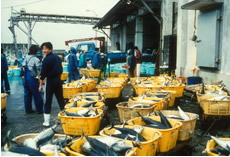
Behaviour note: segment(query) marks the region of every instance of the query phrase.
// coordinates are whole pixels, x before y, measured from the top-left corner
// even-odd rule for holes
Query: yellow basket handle
[[[173,127],[177,127],[175,126],[179,125],[181,124],[177,122]]]

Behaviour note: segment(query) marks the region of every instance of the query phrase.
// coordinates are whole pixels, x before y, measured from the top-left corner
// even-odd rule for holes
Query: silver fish
[[[218,101],[224,101],[228,100],[229,102],[230,99],[225,96],[219,96],[217,97],[216,97],[208,99],[209,100],[218,100],[216,101],[220,100]]]
[[[229,150],[230,148],[230,141],[225,140],[217,138],[213,136],[210,137],[217,143],[217,144],[223,148],[226,148],[224,149]]]
[[[55,125],[47,129],[46,129],[37,135],[34,139],[37,144],[37,146],[39,146],[44,143],[50,140],[51,140],[55,133],[55,130],[58,125],[56,123]]]
[[[190,120],[189,116],[178,106],[179,113],[181,117],[185,120]]]
[[[30,156],[28,154],[24,154],[18,153],[7,151],[2,151],[1,154],[1,156]]]
[[[54,155],[52,156],[59,156],[57,143],[54,147]]]
[[[36,141],[32,138],[30,138],[26,139],[23,143],[23,146],[26,146],[34,149],[38,149]]]

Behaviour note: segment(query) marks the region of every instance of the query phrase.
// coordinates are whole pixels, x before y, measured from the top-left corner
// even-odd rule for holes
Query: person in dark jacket
[[[134,72],[136,64],[135,57],[134,58],[134,53],[133,49],[129,49],[128,52],[127,62],[128,68],[127,66],[128,70],[128,71],[130,75],[130,77],[134,77]]]
[[[35,108],[36,106],[36,111],[38,114],[42,114],[43,112],[43,99],[41,94],[39,91],[39,82],[37,78],[39,77],[41,69],[41,63],[39,59],[39,58],[36,57],[38,50],[37,46],[33,45],[32,45],[29,50],[28,57],[27,55],[25,59],[22,63],[22,67],[24,75],[23,81],[24,89],[24,101],[25,111],[28,115],[28,113],[32,113],[36,112],[32,110],[32,97],[34,98]]]
[[[141,67],[142,59],[142,55],[139,49],[137,48],[139,47],[134,47],[136,62],[136,76],[139,77],[140,77]]]
[[[97,48],[95,48],[95,51],[93,55],[92,54],[92,59],[91,64],[92,62],[92,67],[95,69],[100,69],[101,65],[102,65],[102,61],[100,53],[98,51],[100,50]]]
[[[6,58],[4,54],[4,51],[1,47],[1,93],[7,92],[5,93],[10,93],[10,87],[8,79],[7,70],[8,72],[8,64]]]
[[[82,68],[86,68],[87,66],[87,60],[86,59],[87,51],[83,51],[80,55],[79,67]]]
[[[41,47],[43,52],[46,57],[44,59],[42,63],[40,82],[39,90],[41,93],[42,89],[43,80],[46,78],[45,89],[45,99],[46,101],[44,107],[44,121],[43,126],[49,126],[50,124],[50,118],[52,99],[54,93],[56,97],[60,108],[62,111],[64,108],[65,103],[64,105],[63,91],[62,82],[60,78],[61,75],[63,71],[62,66],[62,62],[60,58],[56,55],[52,53],[53,47],[51,43],[50,42],[46,42],[41,45]]]
[[[71,52],[68,58],[69,62],[68,66],[69,70],[68,68],[69,72],[69,82],[71,82],[73,80],[78,80],[79,78],[78,63],[76,53],[76,49],[72,47],[70,49]]]

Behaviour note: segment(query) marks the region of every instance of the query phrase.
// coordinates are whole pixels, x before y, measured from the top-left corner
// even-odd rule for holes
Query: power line
[[[16,7],[22,6],[29,5],[37,3],[44,1],[47,1],[45,0],[40,0],[36,1],[28,3],[21,4],[12,6],[4,7],[0,8],[3,9],[7,9],[13,7],[15,8]]]

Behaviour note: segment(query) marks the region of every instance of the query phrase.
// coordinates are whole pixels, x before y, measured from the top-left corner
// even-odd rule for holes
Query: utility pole
[[[18,50],[16,36],[14,27],[15,25],[15,21],[14,23],[12,19],[10,19],[10,26],[8,27],[12,33],[13,37],[13,42],[15,50],[15,56],[18,57]],[[13,7],[11,7],[11,14],[12,16],[13,8]]]
[[[29,51],[30,46],[31,48],[32,42],[32,26],[31,21],[28,21],[28,28],[27,26],[28,32],[28,43],[27,48]]]

